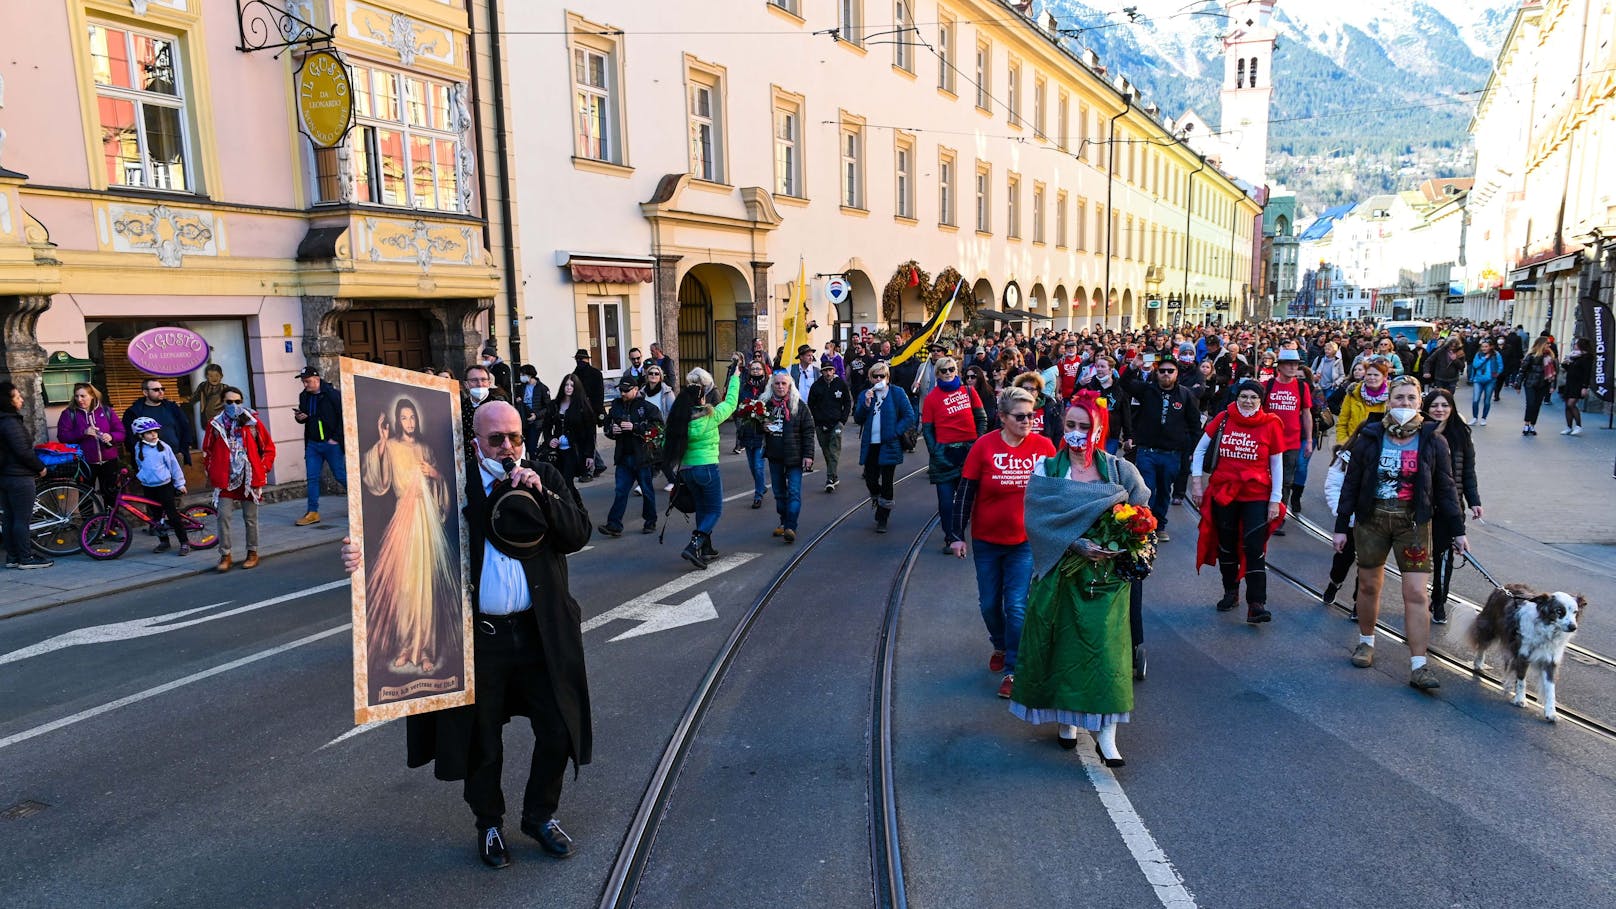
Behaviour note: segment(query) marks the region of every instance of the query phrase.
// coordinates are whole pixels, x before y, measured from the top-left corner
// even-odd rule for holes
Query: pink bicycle
[[[118,491],[114,501],[106,511],[85,521],[80,532],[80,542],[84,552],[93,559],[104,560],[116,559],[127,551],[132,542],[130,526],[122,515],[126,514],[140,522],[160,530],[166,526],[159,502],[127,493],[129,470],[122,470],[119,477]],[[215,520],[218,511],[211,505],[197,504],[183,507],[178,511],[192,549],[211,549],[219,543]]]

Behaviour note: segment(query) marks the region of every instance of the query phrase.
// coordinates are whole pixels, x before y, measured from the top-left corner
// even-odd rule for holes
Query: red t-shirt
[[[1304,422],[1310,421],[1308,393],[1300,380],[1285,381],[1276,379],[1266,385],[1267,389],[1266,409],[1280,420],[1284,435],[1284,451],[1295,450],[1302,448]]]
[[[972,538],[1000,545],[1019,545],[1027,540],[1024,519],[1024,495],[1037,456],[1052,457],[1056,452],[1049,438],[1039,435],[1028,435],[1019,446],[1012,448],[1004,440],[1002,432],[991,432],[975,441],[963,466],[962,477],[979,483],[972,515]]]
[[[923,402],[921,423],[933,425],[937,443],[970,442],[977,438],[976,424],[972,408],[982,408],[982,402],[973,388],[962,384],[960,388],[950,392],[938,387],[929,393]]]
[[[1057,363],[1059,370],[1059,396],[1062,401],[1069,400],[1074,394],[1084,365],[1080,357],[1076,357],[1068,359],[1063,359]]]
[[[1270,499],[1271,486],[1270,457],[1284,451],[1284,434],[1278,417],[1261,411],[1248,420],[1233,412],[1232,404],[1230,410],[1208,422],[1205,433],[1211,437],[1221,424],[1222,430],[1217,459],[1209,484],[1221,493],[1232,489],[1232,498],[1219,494],[1217,501],[1266,501]]]

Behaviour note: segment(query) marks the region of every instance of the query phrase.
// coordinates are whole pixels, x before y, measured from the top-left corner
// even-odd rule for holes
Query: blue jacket
[[[176,489],[184,489],[184,476],[172,448],[162,442],[160,438],[157,446],[148,445],[143,441],[137,441],[135,449],[136,477],[143,486],[158,487],[172,483]]]
[[[881,439],[876,456],[880,465],[900,465],[905,458],[901,440],[904,433],[916,424],[916,415],[906,393],[902,389],[889,385],[888,391],[880,406],[880,429]],[[861,426],[859,463],[863,466],[870,455],[870,419],[872,408],[866,404],[865,397],[860,395],[854,409],[854,420]]]
[[[1497,380],[1502,370],[1502,357],[1496,351],[1489,355],[1477,354],[1471,364],[1471,381],[1478,384]]]

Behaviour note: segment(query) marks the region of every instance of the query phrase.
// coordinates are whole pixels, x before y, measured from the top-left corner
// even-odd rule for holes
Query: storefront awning
[[[569,270],[572,280],[576,283],[602,283],[619,284],[652,283],[654,279],[654,260],[648,257],[576,253],[559,249],[556,254],[556,264]]]
[[[1580,267],[1582,257],[1580,253],[1571,253],[1548,261],[1544,266],[1544,275],[1549,275],[1565,271],[1575,270]]]

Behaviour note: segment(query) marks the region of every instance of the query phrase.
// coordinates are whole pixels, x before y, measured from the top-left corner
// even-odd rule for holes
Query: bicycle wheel
[[[132,541],[130,531],[124,520],[115,514],[101,514],[93,517],[85,522],[80,532],[80,543],[85,554],[96,560],[108,560],[117,558],[127,551]]]
[[[180,510],[181,519],[186,522],[186,529],[189,543],[193,549],[210,549],[218,545],[219,539],[217,531],[217,508],[206,504],[195,504]]]
[[[40,487],[36,493],[30,535],[36,548],[52,556],[72,555],[82,549],[80,535],[84,522],[101,510],[101,504],[94,490],[87,485],[71,482],[58,482]]]

